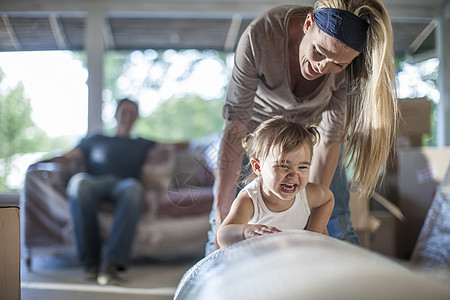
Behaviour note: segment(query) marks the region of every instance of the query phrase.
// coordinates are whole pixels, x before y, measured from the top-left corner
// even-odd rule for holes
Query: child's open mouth
[[[286,192],[292,192],[296,190],[294,189],[296,189],[298,185],[296,184],[288,184],[284,183],[286,184],[281,184],[282,190]]]

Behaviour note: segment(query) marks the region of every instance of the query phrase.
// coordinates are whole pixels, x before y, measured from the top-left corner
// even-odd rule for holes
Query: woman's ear
[[[260,163],[257,159],[251,158],[250,161],[252,168],[256,175],[257,174],[259,177],[261,174],[261,167]]]
[[[310,29],[314,22],[314,17],[312,13],[309,13],[307,16],[303,26],[303,31],[305,35],[309,29]]]

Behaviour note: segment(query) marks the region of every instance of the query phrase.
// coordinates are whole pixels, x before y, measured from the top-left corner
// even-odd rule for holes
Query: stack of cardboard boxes
[[[439,183],[442,179],[450,162],[450,147],[422,147],[423,134],[431,134],[431,125],[432,103],[423,97],[418,99],[400,99],[399,104],[401,116],[396,144],[392,151],[384,173],[376,192],[400,209],[405,218],[401,221],[377,202],[370,199],[363,199],[359,193],[355,191],[351,192],[350,206],[352,214],[352,222],[360,238],[362,246],[392,257],[409,260],[414,249],[416,242]]]
[[[396,145],[386,169],[384,180],[377,191],[398,206],[406,217],[402,223],[373,204],[371,214],[381,220],[381,226],[371,237],[371,248],[375,250],[380,249],[386,254],[406,260],[410,259],[412,252],[439,183],[444,176],[450,161],[450,147],[422,147],[423,135],[431,132],[430,120],[431,112],[431,102],[424,98],[418,99],[400,99],[399,103],[401,114],[401,118]]]
[[[399,241],[399,253],[401,258],[409,259],[412,253],[421,229],[423,225],[435,193],[437,192],[439,183],[442,181],[450,161],[450,147],[439,148],[433,147],[423,147],[419,148],[401,149],[398,154],[398,182],[399,206],[405,214],[406,219],[401,228],[401,238]]]

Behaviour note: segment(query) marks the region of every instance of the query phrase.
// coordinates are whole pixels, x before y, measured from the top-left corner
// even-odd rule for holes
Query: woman
[[[335,197],[335,207],[327,228],[330,235],[357,244],[358,240],[350,223],[349,196],[346,175],[340,162],[341,144],[343,151],[343,161],[352,166],[354,173],[353,182],[368,195],[373,191],[381,169],[385,163],[395,135],[397,110],[393,58],[392,27],[385,7],[380,0],[318,0],[313,8],[292,5],[275,7],[253,21],[242,35],[236,50],[235,65],[223,113],[226,123],[219,153],[214,207],[211,216],[212,229],[209,233],[209,242],[206,248],[206,255],[218,247],[215,241],[215,227],[220,225],[228,213],[232,202],[236,195],[238,172],[241,168],[243,155],[241,140],[260,123],[276,115],[283,115],[302,124],[317,123],[322,137],[321,142],[316,147],[310,178],[311,182],[329,186]]]

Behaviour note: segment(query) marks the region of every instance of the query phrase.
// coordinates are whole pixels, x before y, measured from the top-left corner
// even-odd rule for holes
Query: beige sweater
[[[285,5],[273,8],[254,20],[243,33],[236,50],[235,63],[226,101],[223,110],[223,117],[227,120],[244,122],[248,127],[249,132],[253,131],[261,122],[276,115],[284,115],[292,118],[300,123],[312,123],[319,124],[322,137],[331,141],[338,141],[342,135],[345,119],[345,110],[347,98],[347,87],[344,72],[326,75],[325,79],[309,96],[298,98],[291,92],[288,57],[288,30],[289,18],[295,14],[303,14],[306,18],[307,12],[312,8],[300,6]]]

